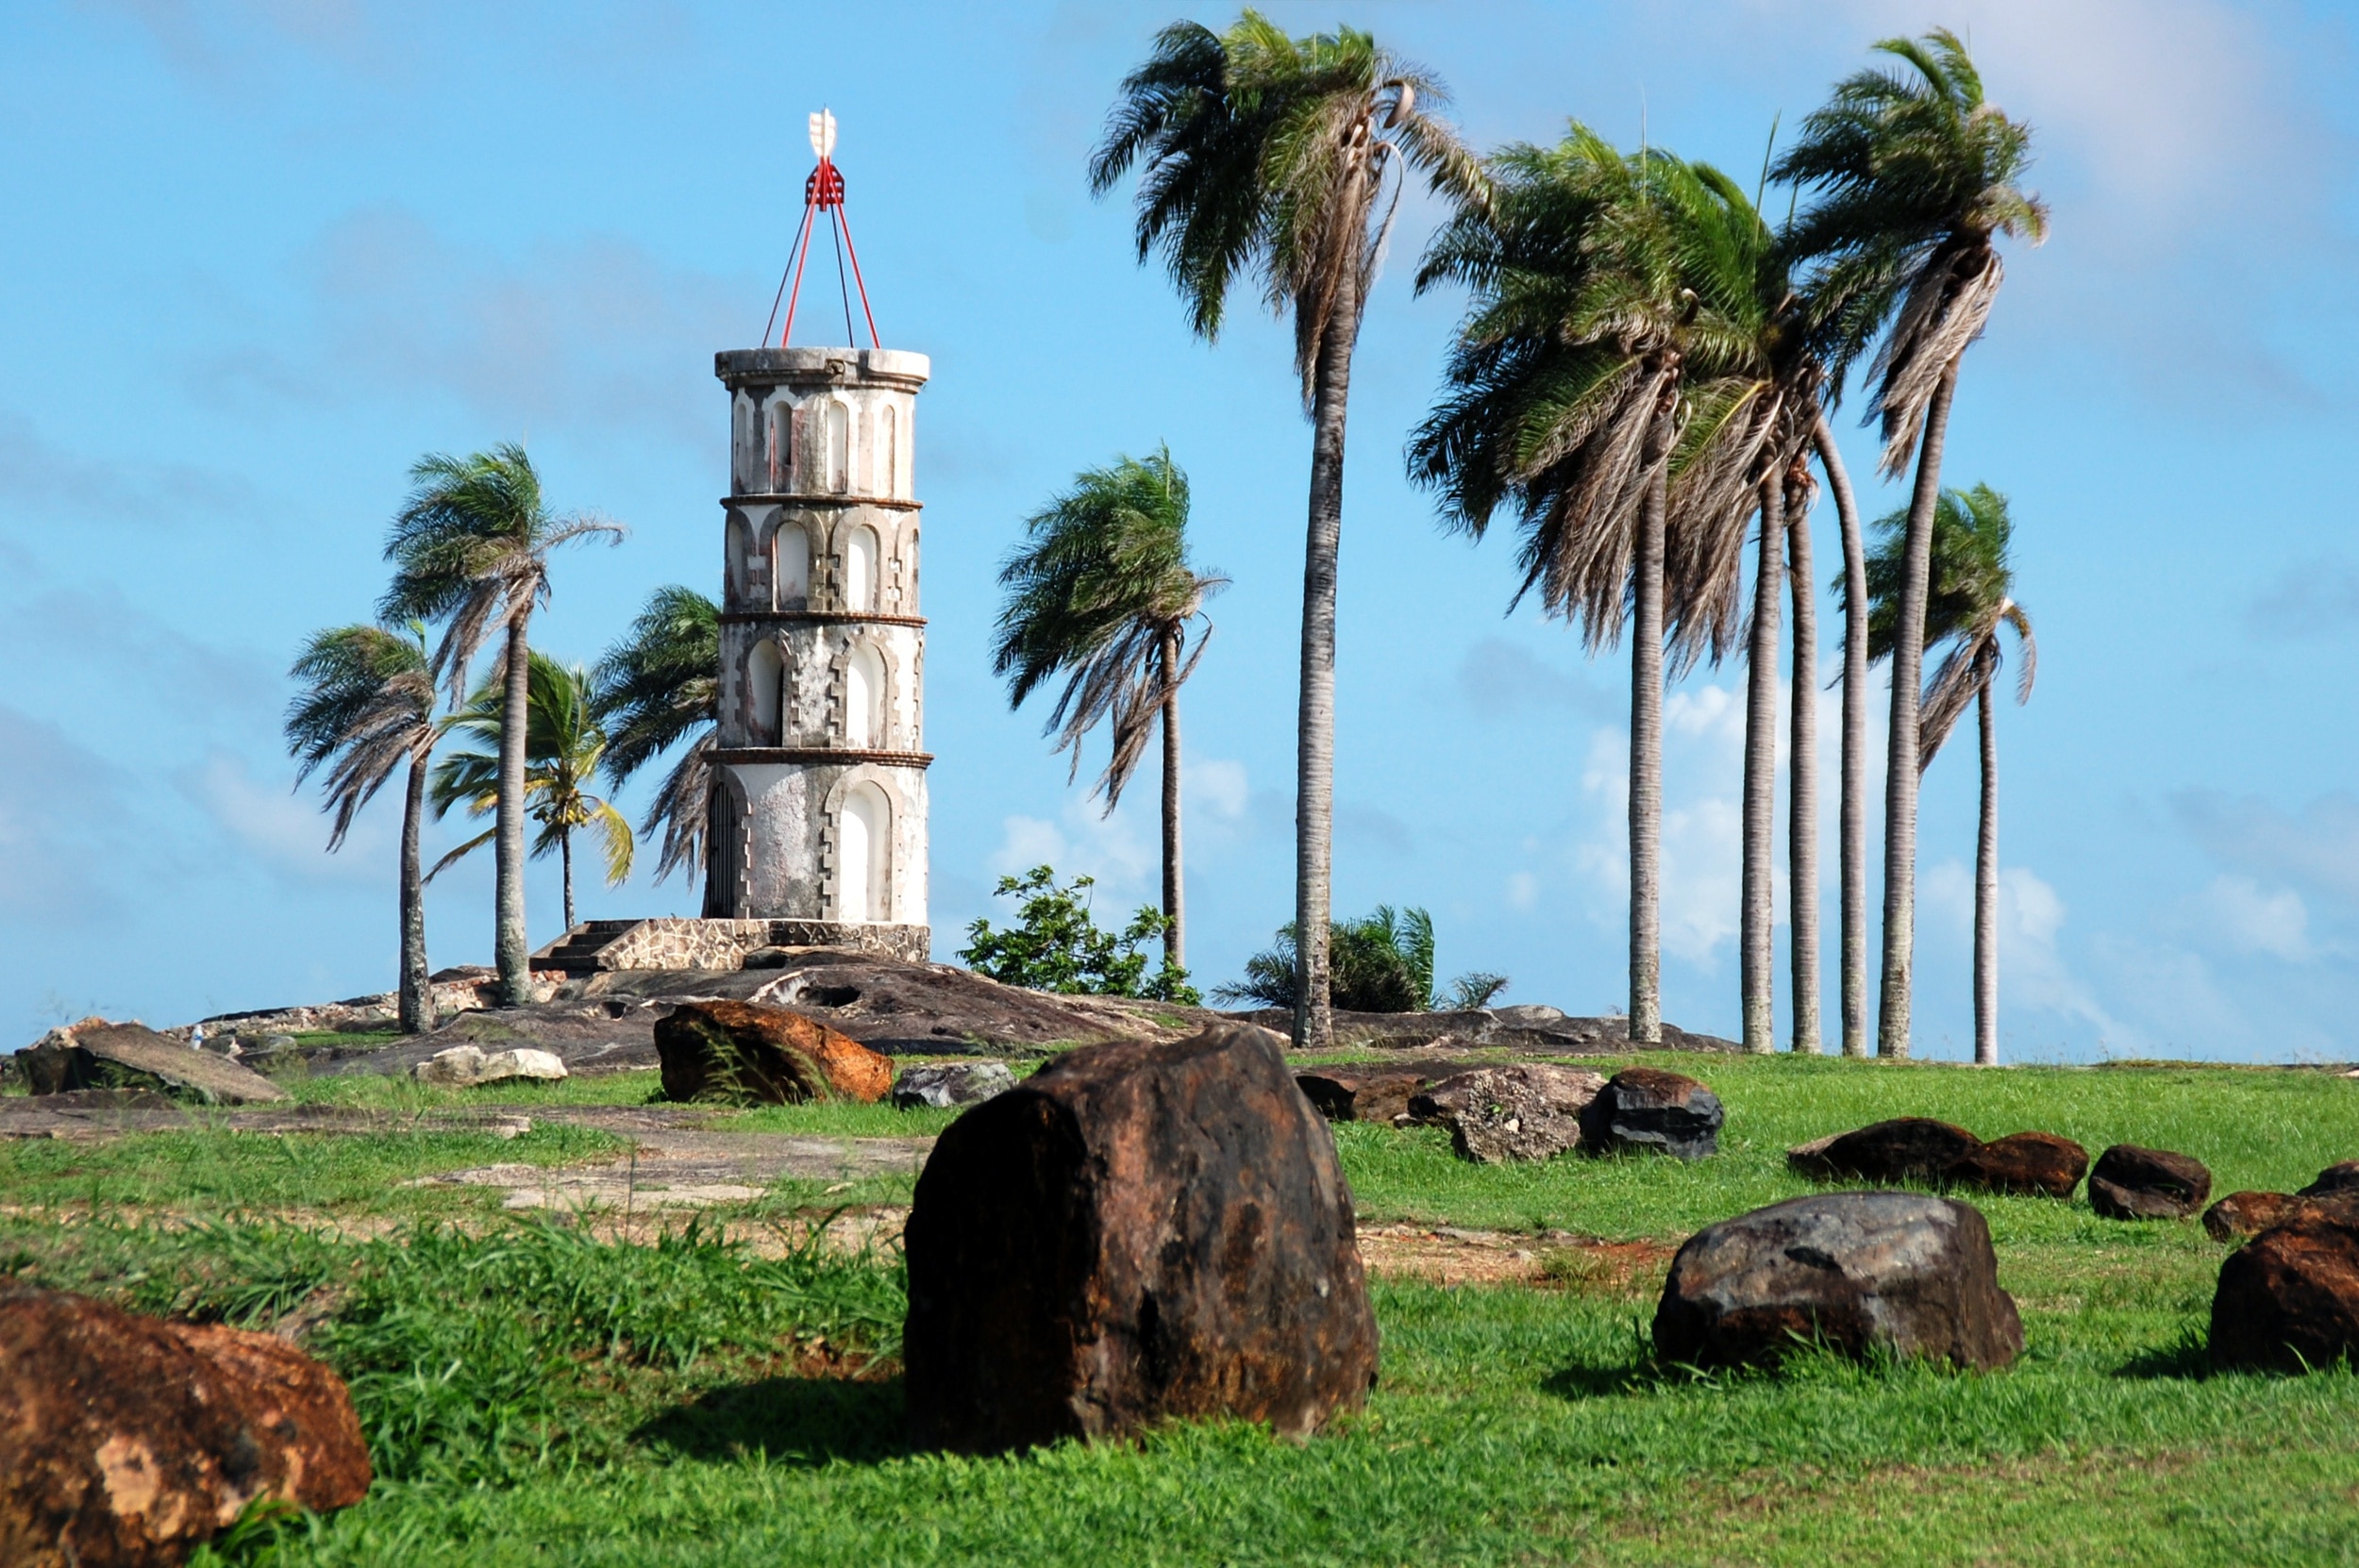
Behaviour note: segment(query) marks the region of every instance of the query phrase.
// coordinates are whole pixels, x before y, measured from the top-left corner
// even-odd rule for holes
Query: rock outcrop
[[[1684,1159],[1699,1159],[1717,1153],[1717,1135],[1726,1116],[1720,1101],[1706,1085],[1683,1075],[1644,1067],[1627,1068],[1607,1081],[1581,1113],[1581,1146],[1585,1153],[1603,1155],[1626,1151],[1662,1153]]]
[[[1604,1087],[1606,1080],[1595,1072],[1547,1063],[1529,1063],[1478,1068],[1447,1077],[1417,1092],[1408,1101],[1406,1113],[1413,1121],[1448,1127],[1458,1157],[1481,1163],[1528,1162],[1555,1158],[1579,1146],[1582,1136],[1581,1115]]]
[[[1774,1363],[1801,1345],[1818,1343],[1864,1359],[1879,1350],[1983,1370],[2006,1364],[2021,1352],[2024,1338],[2015,1302],[1999,1285],[1989,1231],[1979,1210],[1952,1200],[1907,1192],[1825,1193],[1793,1199],[1708,1226],[1689,1239],[1675,1257],[1652,1326],[1656,1353],[1665,1360],[1706,1367]]]
[[[268,1495],[323,1512],[360,1502],[372,1481],[367,1450],[345,1387],[326,1366],[270,1335],[140,1317],[86,1297],[0,1283],[0,1560],[18,1568],[116,1568],[180,1563],[196,1545],[218,1535],[256,1498]]]
[[[976,1105],[1015,1087],[1016,1079],[1007,1063],[995,1061],[919,1064],[900,1070],[891,1093],[892,1103],[899,1109],[933,1108],[947,1109]]]
[[[2359,1348],[2359,1216],[2313,1212],[2263,1230],[2223,1261],[2211,1313],[2209,1353],[2213,1365],[2225,1369],[2318,1370],[2352,1357]]]
[[[1378,1336],[1357,1245],[1352,1200],[1326,1125],[1305,1100],[1267,1032],[1228,1026],[1172,1043],[1106,1044],[1065,1053],[1009,1092],[967,1111],[942,1135],[919,1180],[905,1234],[910,1302],[903,1344],[912,1436],[921,1444],[976,1453],[1129,1434],[1165,1418],[1229,1415],[1301,1435],[1363,1399],[1377,1374]]]
[[[870,1104],[884,1097],[893,1084],[891,1060],[804,1015],[786,1009],[728,1001],[682,1004],[655,1026],[665,1095],[676,1102],[708,1098],[778,1104],[841,1099]]]
[[[144,1089],[193,1096],[209,1103],[237,1105],[278,1102],[290,1098],[284,1090],[243,1065],[209,1051],[196,1049],[136,1023],[116,1024],[95,1017],[52,1030],[18,1055],[16,1062],[34,1095],[103,1089]]]
[[[2122,1220],[2191,1217],[2202,1209],[2211,1191],[2211,1174],[2200,1162],[2183,1154],[2118,1143],[2104,1150],[2088,1176],[2090,1208],[2105,1217]]]

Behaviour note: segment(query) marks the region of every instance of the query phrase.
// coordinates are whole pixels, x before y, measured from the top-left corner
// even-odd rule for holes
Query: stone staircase
[[[573,927],[562,938],[532,955],[529,967],[535,972],[549,971],[575,977],[594,974],[603,966],[596,960],[599,953],[643,922],[634,919],[593,920]]]

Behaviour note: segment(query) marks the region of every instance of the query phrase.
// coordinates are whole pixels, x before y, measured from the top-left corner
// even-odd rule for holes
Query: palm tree
[[[434,1005],[427,958],[420,854],[420,830],[430,754],[442,732],[435,720],[436,695],[422,623],[411,622],[406,633],[368,624],[325,629],[312,637],[289,673],[306,687],[291,705],[284,726],[292,755],[300,762],[297,788],[321,765],[329,766],[324,791],[334,819],[327,849],[341,848],[355,817],[406,759],[409,768],[400,848],[398,1025],[403,1033],[421,1033],[434,1027]]]
[[[1894,680],[1887,775],[1883,956],[1879,1054],[1902,1059],[1908,1052],[1917,779],[1912,760],[1918,747],[1926,588],[1946,427],[1963,353],[1983,332],[2003,275],[1997,236],[2045,239],[2048,209],[2017,185],[2030,161],[2030,128],[1986,101],[1979,74],[1956,35],[1938,29],[1920,40],[1890,39],[1876,45],[1908,70],[1860,72],[1837,85],[1831,102],[1806,118],[1801,138],[1778,163],[1776,175],[1819,192],[1789,236],[1793,255],[1813,264],[1816,315],[1832,328],[1842,346],[1830,368],[1837,377],[1881,330],[1883,342],[1868,373],[1877,385],[1866,414],[1882,422],[1883,473],[1898,477],[1916,450],[1916,465],[1893,655]]]
[[[2000,628],[2013,627],[2021,651],[2016,700],[2027,702],[2035,676],[2037,651],[2030,617],[2015,598],[2010,552],[2012,525],[2006,498],[1986,485],[1944,491],[1936,509],[1925,623],[1927,646],[1950,649],[1923,692],[1918,772],[1929,766],[1969,703],[1979,707],[1982,776],[1976,881],[1974,954],[1975,1059],[1981,1065],[1997,1063],[1997,755],[1992,691],[2003,663]],[[1896,640],[1904,565],[1906,513],[1895,513],[1879,523],[1879,544],[1867,566],[1871,634],[1879,659],[1890,653]]]
[[[642,837],[661,840],[656,881],[678,870],[693,881],[703,866],[710,780],[707,761],[716,731],[719,657],[718,607],[713,601],[683,586],[657,588],[626,637],[602,658],[593,676],[609,741],[603,765],[611,787],[619,792],[639,770],[684,740],[687,745],[657,791],[638,830]]]
[[[1447,126],[1426,110],[1444,99],[1438,81],[1349,28],[1296,40],[1249,9],[1223,34],[1188,22],[1163,28],[1148,59],[1126,79],[1090,167],[1092,191],[1101,195],[1142,162],[1135,236],[1142,262],[1160,248],[1197,334],[1212,340],[1221,326],[1230,286],[1242,274],[1259,274],[1272,311],[1294,316],[1297,370],[1313,429],[1299,677],[1296,922],[1304,932],[1294,1030],[1297,1044],[1322,1049],[1331,1043],[1328,970],[1332,802],[1334,620],[1348,379],[1365,301],[1408,169],[1419,170],[1435,189],[1472,192],[1479,169]],[[1382,192],[1388,167],[1397,177],[1389,202]]]
[[[1835,503],[1844,559],[1843,575],[1837,579],[1838,601],[1845,606],[1844,663],[1840,678],[1842,687],[1839,826],[1841,1052],[1847,1059],[1866,1057],[1865,956],[1865,772],[1869,653],[1865,548],[1855,497],[1832,434],[1822,413],[1814,424],[1813,444]],[[1798,554],[1795,570],[1806,576],[1807,565]],[[1796,691],[1804,690],[1798,659]],[[1801,592],[1802,575],[1797,575],[1797,592]]]
[[[533,652],[530,657],[525,736],[525,803],[539,830],[530,848],[534,859],[556,851],[562,860],[564,917],[568,931],[576,925],[572,841],[575,830],[589,826],[597,829],[610,886],[620,885],[629,876],[636,847],[628,822],[606,800],[587,790],[605,759],[609,740],[598,717],[601,708],[587,673]],[[430,794],[438,818],[456,805],[464,805],[470,816],[496,815],[501,799],[500,779],[508,746],[506,680],[498,675],[479,687],[471,700],[445,721],[446,728],[473,736],[493,749],[449,751],[434,771]],[[447,853],[427,876],[432,876],[497,836],[496,826]]]
[[[411,467],[412,492],[394,521],[384,554],[397,568],[380,608],[380,618],[394,623],[416,619],[444,624],[430,667],[456,704],[464,691],[475,656],[495,623],[503,628],[504,723],[496,779],[495,954],[502,1005],[521,1006],[532,1000],[523,884],[527,626],[532,610],[548,597],[548,558],[558,546],[598,533],[619,541],[621,525],[584,515],[558,514],[547,509],[537,473],[521,446],[508,443],[463,458],[430,453]]]
[[[1189,625],[1201,616],[1205,599],[1229,582],[1216,573],[1199,574],[1188,561],[1189,485],[1165,447],[1146,459],[1125,458],[1077,475],[1072,488],[1028,520],[1029,541],[1008,559],[998,578],[1008,594],[998,618],[993,672],[1009,678],[1011,705],[1017,708],[1045,682],[1062,675],[1065,682],[1045,727],[1078,770],[1084,737],[1102,721],[1112,729],[1112,756],[1096,787],[1112,813],[1160,718],[1163,741],[1162,813],[1164,944],[1169,966],[1185,967],[1179,697],[1211,634],[1209,620],[1189,649]]]

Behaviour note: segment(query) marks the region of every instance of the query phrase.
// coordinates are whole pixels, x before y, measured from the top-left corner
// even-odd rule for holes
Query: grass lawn
[[[2200,1341],[2222,1249],[2192,1225],[2103,1223],[2078,1202],[1982,1199],[2030,1344],[2017,1365],[1987,1376],[1813,1359],[1776,1375],[1702,1379],[1651,1363],[1645,1336],[1660,1277],[1457,1289],[1378,1281],[1384,1379],[1364,1411],[1301,1446],[1239,1426],[1183,1426],[1132,1445],[979,1460],[910,1453],[899,1440],[897,1259],[802,1248],[761,1258],[694,1226],[654,1245],[603,1244],[568,1226],[476,1216],[455,1228],[430,1208],[358,1241],[242,1216],[311,1181],[306,1211],[370,1211],[369,1189],[436,1161],[581,1158],[536,1129],[523,1138],[242,1139],[196,1130],[96,1148],[0,1146],[0,1268],[161,1310],[303,1326],[307,1343],[350,1377],[381,1476],[364,1505],[234,1554],[242,1562],[412,1564],[1368,1562],[2329,1562],[2359,1560],[2359,1376],[2205,1376]],[[2183,1149],[2213,1166],[2217,1189],[2293,1187],[2359,1149],[2359,1083],[2322,1073],[2178,1067],[2006,1070],[1682,1057],[1730,1107],[1723,1155],[1693,1167],[1643,1159],[1489,1169],[1460,1164],[1437,1133],[1345,1126],[1338,1142],[1364,1216],[1674,1242],[1700,1225],[1806,1189],[1782,1168],[1785,1144],[1893,1114],[1936,1114],[1989,1137],[2028,1127]],[[870,1107],[745,1112],[732,1128],[904,1135],[944,1125]],[[653,1083],[610,1079],[494,1093],[644,1100]],[[261,1144],[311,1143],[267,1183]]]

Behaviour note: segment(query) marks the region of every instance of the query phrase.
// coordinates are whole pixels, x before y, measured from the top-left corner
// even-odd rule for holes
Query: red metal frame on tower
[[[786,347],[790,342],[804,268],[815,233],[814,215],[824,222],[831,221],[850,259],[851,277],[858,288],[873,347],[881,347],[845,211],[845,182],[828,151],[820,151],[818,164],[806,181],[806,206],[789,262],[793,283],[786,301],[785,321],[777,346]],[[825,144],[831,149],[833,123],[828,115]],[[819,141],[816,123],[820,117],[814,116],[814,142]]]

